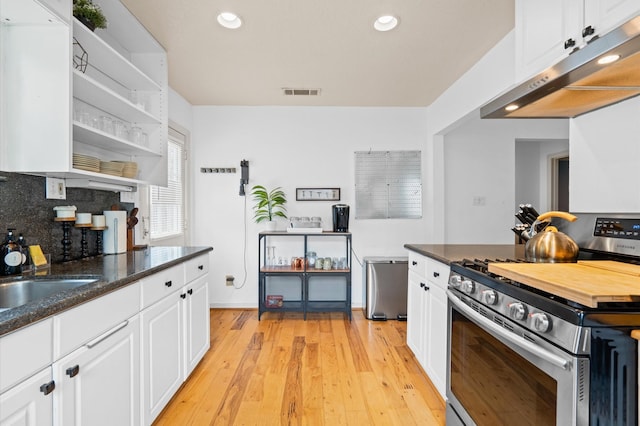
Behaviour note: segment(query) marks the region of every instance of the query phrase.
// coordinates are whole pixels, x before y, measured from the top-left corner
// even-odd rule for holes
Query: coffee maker
[[[345,204],[337,204],[332,206],[333,226],[333,232],[348,232],[349,224],[349,206]]]

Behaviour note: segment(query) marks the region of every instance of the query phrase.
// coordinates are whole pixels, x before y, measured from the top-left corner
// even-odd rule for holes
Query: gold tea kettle
[[[570,213],[556,211],[550,211],[539,216],[531,227],[531,234],[525,245],[525,260],[529,262],[540,263],[567,263],[576,262],[579,250],[578,246],[572,238],[561,232],[554,226],[549,225],[541,231],[536,233],[536,226],[541,222],[547,221],[552,217],[558,217],[573,222],[578,218]]]

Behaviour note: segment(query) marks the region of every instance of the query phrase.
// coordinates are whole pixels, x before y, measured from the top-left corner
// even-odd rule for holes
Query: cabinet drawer
[[[53,321],[52,317],[13,332],[0,338],[0,393],[52,363]]]
[[[59,315],[54,315],[54,361],[74,350],[95,337],[138,313],[140,305],[140,283],[137,282],[128,286],[78,306]]]
[[[426,258],[426,278],[431,282],[437,285],[444,290],[447,289],[450,267],[447,265],[429,258]]]
[[[182,287],[185,283],[184,263],[176,266],[167,269],[143,279],[141,284],[142,286],[142,309],[146,308]]]
[[[184,263],[185,267],[186,284],[208,273],[209,267],[209,255],[203,255],[196,258],[189,260]]]
[[[426,277],[426,264],[427,258],[424,256],[416,253],[412,251],[409,251],[408,262],[408,266],[409,270],[414,272],[422,277]]]

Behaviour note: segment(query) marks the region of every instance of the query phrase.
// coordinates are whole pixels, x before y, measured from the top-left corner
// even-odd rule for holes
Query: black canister
[[[349,226],[349,206],[345,204],[337,204],[332,206],[333,226],[333,232],[348,232]]]

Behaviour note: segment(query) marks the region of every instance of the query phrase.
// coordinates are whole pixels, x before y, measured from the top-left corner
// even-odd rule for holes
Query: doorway
[[[556,156],[550,156],[549,161],[549,169],[551,174],[550,183],[550,205],[552,210],[569,211],[569,155],[561,154]]]

